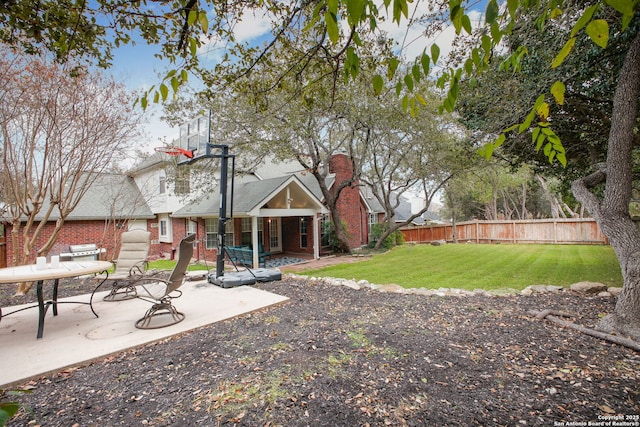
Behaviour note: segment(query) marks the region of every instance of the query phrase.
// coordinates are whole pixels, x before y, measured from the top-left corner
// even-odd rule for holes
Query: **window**
[[[308,242],[307,226],[308,222],[306,218],[302,217],[301,219],[300,217],[300,247],[303,248],[307,248]]]
[[[326,214],[321,217],[321,244],[324,248],[325,247],[329,246],[329,241],[331,229],[331,224],[330,220],[329,215]]]
[[[252,244],[252,218],[241,218],[241,244]],[[258,243],[263,245],[263,219],[259,217],[257,221],[258,225]]]
[[[217,238],[218,226],[218,218],[209,218],[205,220],[206,245],[206,249],[213,249],[217,248],[218,244]],[[234,234],[233,219],[231,219],[226,222],[225,227],[225,245],[232,246],[234,245]]]
[[[171,220],[168,214],[164,213],[165,214],[158,214],[158,219],[159,241],[162,242],[172,242],[172,231]]]
[[[164,176],[160,176],[159,179],[159,194],[164,194],[166,191],[166,177]]]
[[[378,223],[378,217],[376,213],[368,213],[368,224],[369,236],[369,240],[373,240],[372,235],[372,233],[374,225]]]

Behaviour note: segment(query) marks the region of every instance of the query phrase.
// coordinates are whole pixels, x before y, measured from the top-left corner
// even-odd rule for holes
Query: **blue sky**
[[[127,45],[114,52],[113,66],[109,71],[117,80],[123,83],[132,91],[142,91],[159,82],[161,78],[167,71],[168,64],[153,56],[160,49],[156,46],[150,46],[139,42],[136,46]],[[446,30],[433,39],[428,39],[421,35],[421,28],[409,28],[391,23],[390,21],[380,25],[388,35],[400,43],[404,40],[413,42],[404,48],[404,53],[407,58],[414,58],[435,41],[441,49],[441,59],[447,55],[450,42],[453,38],[453,28]],[[179,129],[170,126],[160,120],[161,107],[153,104],[145,113],[147,121],[143,138],[139,143],[140,148],[146,151],[151,151],[154,147],[162,145],[161,139],[165,139],[169,142],[179,137]],[[267,21],[263,18],[259,12],[252,15],[247,15],[234,29],[238,38],[250,42],[260,42],[268,36],[270,27]],[[208,61],[215,61],[216,56],[222,54],[221,46],[209,45],[202,48],[202,55],[206,55]],[[487,0],[479,0],[472,3],[472,8],[478,12],[474,16],[479,19],[486,6]],[[419,10],[428,6],[429,0],[416,0],[410,6],[410,17],[416,7]]]

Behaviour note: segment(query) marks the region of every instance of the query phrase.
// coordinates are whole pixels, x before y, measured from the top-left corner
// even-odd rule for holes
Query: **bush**
[[[381,247],[387,249],[387,250],[400,245],[404,244],[404,236],[400,230],[396,230],[384,239]],[[381,224],[373,224],[371,230],[369,247],[373,248],[377,243],[382,235],[387,229],[387,227]]]

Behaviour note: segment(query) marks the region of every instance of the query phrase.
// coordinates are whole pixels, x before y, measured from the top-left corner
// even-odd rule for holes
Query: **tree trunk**
[[[629,203],[631,199],[633,158],[632,151],[634,144],[638,142],[634,130],[638,114],[638,103],[640,96],[640,32],[631,44],[620,72],[614,98],[608,145],[606,171],[598,171],[584,178],[575,181],[572,186],[574,194],[583,204],[596,220],[615,252],[621,267],[624,285],[613,312],[601,320],[597,329],[632,337],[635,341],[640,341],[640,232],[630,216]],[[603,181],[605,185],[604,195],[601,200],[591,190]]]

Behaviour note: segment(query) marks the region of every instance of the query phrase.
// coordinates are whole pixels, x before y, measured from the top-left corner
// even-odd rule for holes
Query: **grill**
[[[61,253],[60,256],[63,259],[69,259],[74,261],[78,261],[97,260],[100,253],[106,252],[106,249],[102,248],[98,248],[96,244],[79,244],[75,245],[69,245],[69,253]]]

